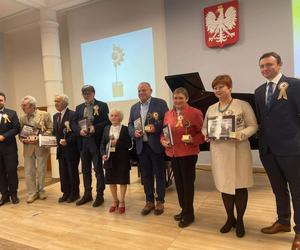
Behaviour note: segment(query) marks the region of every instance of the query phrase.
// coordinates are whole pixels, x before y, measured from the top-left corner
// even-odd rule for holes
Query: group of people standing
[[[281,70],[282,62],[280,56],[274,52],[262,54],[259,60],[260,71],[267,81],[255,90],[256,116],[248,102],[232,98],[232,78],[228,75],[217,76],[212,83],[212,88],[219,101],[209,107],[204,118],[201,111],[188,105],[189,95],[186,89],[178,88],[173,91],[173,108],[169,110],[164,100],[152,96],[151,84],[142,81],[138,86],[139,101],[131,107],[128,126],[122,125],[123,113],[117,109],[108,110],[107,104],[95,99],[95,89],[89,85],[83,85],[82,94],[85,102],[76,107],[75,112],[68,109],[68,96],[59,94],[55,98],[55,106],[58,112],[53,117],[53,126],[49,113],[37,110],[35,99],[30,96],[24,97],[21,105],[24,112],[19,121],[16,112],[5,108],[5,95],[0,92],[0,182],[2,196],[0,206],[11,200],[15,204],[19,202],[17,194],[18,180],[16,171],[18,163],[17,149],[15,137],[26,123],[37,129],[44,135],[53,134],[57,139],[57,155],[60,171],[62,196],[58,202],[74,202],[79,205],[92,201],[92,163],[96,177],[96,196],[93,207],[100,206],[104,200],[103,195],[105,184],[109,184],[113,200],[109,212],[125,213],[125,197],[127,186],[130,182],[130,162],[129,149],[135,141],[145,196],[145,205],[141,211],[142,216],[147,216],[153,209],[155,216],[164,213],[165,191],[165,181],[164,154],[170,157],[181,211],[173,217],[181,228],[191,225],[195,219],[193,206],[194,194],[195,169],[199,151],[199,145],[205,141],[210,143],[212,171],[216,187],[220,192],[228,218],[219,231],[224,234],[235,228],[237,237],[244,237],[245,231],[243,219],[248,200],[248,188],[253,185],[251,150],[248,138],[258,131],[260,157],[270,181],[276,200],[278,219],[271,226],[261,229],[262,233],[269,234],[291,231],[290,193],[294,209],[295,235],[292,250],[300,250],[300,90],[300,80],[282,75]],[[38,147],[36,139],[20,138],[24,145],[24,154],[25,176],[29,203],[46,198],[44,187],[46,164],[50,149]],[[209,137],[208,120],[212,118],[234,116],[235,129],[231,139],[225,140]],[[78,166],[80,158],[82,163],[84,193],[80,200]],[[172,135],[165,136],[167,130]],[[117,193],[120,184],[120,195]],[[36,181],[36,171],[39,175]]]

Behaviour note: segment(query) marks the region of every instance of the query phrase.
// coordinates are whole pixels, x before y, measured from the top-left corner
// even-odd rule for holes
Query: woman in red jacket
[[[199,151],[199,146],[204,140],[201,130],[203,122],[203,116],[201,111],[192,107],[187,104],[189,96],[187,90],[184,88],[177,88],[173,93],[173,100],[174,108],[170,110],[165,114],[164,121],[164,133],[161,137],[161,143],[165,148],[166,154],[171,157],[172,165],[179,203],[182,210],[179,214],[175,215],[174,219],[179,222],[179,227],[186,227],[194,222],[194,210],[193,206],[194,194],[195,168]]]

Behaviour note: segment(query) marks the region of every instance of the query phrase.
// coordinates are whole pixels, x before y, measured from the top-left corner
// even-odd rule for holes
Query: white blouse
[[[122,125],[120,124],[115,126],[113,125],[111,125],[109,134],[110,136],[111,137],[112,137],[116,140],[118,140],[120,133]]]

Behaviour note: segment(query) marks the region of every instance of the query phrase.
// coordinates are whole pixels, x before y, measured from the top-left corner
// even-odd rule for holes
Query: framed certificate
[[[40,131],[39,129],[35,127],[30,125],[24,124],[20,132],[19,136],[24,139],[29,137],[30,136],[38,136]]]
[[[232,135],[235,131],[235,116],[233,115],[230,115],[226,116],[222,116],[208,117],[207,122],[207,134],[209,139],[226,140],[232,138]]]
[[[143,131],[142,120],[141,116],[139,116],[136,120],[135,119],[133,123],[134,125],[134,129],[138,131]]]
[[[163,133],[165,140],[169,142],[171,144],[169,145],[174,145],[172,134],[170,124],[168,124],[164,126],[163,129]]]
[[[39,146],[42,147],[56,147],[57,145],[57,141],[55,136],[44,136],[40,134],[39,137]]]

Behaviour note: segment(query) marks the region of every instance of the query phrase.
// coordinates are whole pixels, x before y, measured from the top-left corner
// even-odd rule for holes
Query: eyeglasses
[[[85,92],[81,94],[84,96],[89,96],[93,95],[93,92]]]

